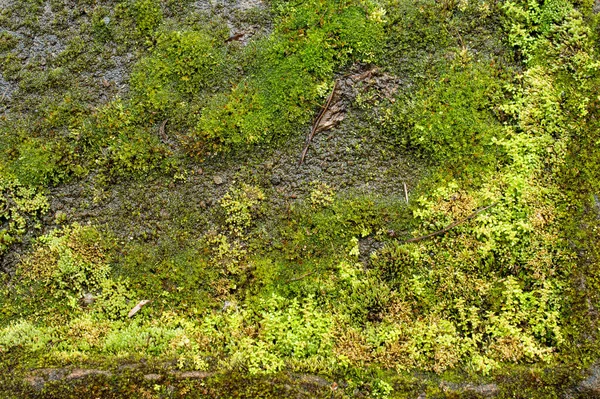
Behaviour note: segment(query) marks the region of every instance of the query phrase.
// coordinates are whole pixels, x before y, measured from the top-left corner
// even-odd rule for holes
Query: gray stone
[[[281,182],[281,177],[277,176],[272,176],[271,179],[271,184],[275,186],[280,184]]]
[[[214,183],[217,185],[221,185],[225,183],[225,181],[222,176],[216,175],[213,178]]]
[[[456,394],[465,393],[475,394],[482,397],[487,398],[493,398],[498,396],[499,392],[499,387],[495,384],[491,383],[487,384],[457,383],[456,383],[444,381],[440,383],[440,387],[444,392]]]
[[[212,376],[215,374],[211,372],[199,371],[187,371],[183,372],[171,372],[170,374],[176,378],[177,379],[204,379]]]
[[[95,302],[95,298],[92,294],[88,292],[83,295],[82,300],[83,304],[84,304],[87,306],[91,305]]]
[[[575,389],[577,393],[589,395],[600,395],[600,366],[593,366],[590,370],[591,374],[584,380],[579,383]]]

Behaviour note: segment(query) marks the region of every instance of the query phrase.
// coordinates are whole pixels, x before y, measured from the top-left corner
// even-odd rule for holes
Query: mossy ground
[[[598,101],[597,19],[589,3],[396,0],[324,0],[220,3],[140,0],[79,2],[3,1],[0,16],[0,158],[2,286],[0,300],[1,393],[8,397],[417,397],[590,397],[579,382],[598,357]],[[338,80],[367,73],[341,94],[346,117],[338,127],[315,135],[304,164],[297,164],[312,120]],[[80,379],[67,377],[73,368],[105,371]],[[32,378],[48,368],[61,377],[31,384]],[[460,220],[449,232],[410,242],[411,238],[424,237]],[[127,314],[140,300],[151,300],[132,318]],[[207,374],[202,378],[181,378],[179,373],[192,370]]]

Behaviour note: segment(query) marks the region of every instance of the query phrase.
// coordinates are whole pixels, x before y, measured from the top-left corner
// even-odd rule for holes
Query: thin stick
[[[298,277],[294,278],[291,279],[284,282],[284,284],[289,284],[289,283],[301,280],[315,273],[317,271],[313,271],[306,273]]]
[[[137,305],[132,308],[128,314],[129,319],[130,318],[132,317],[140,311],[142,307],[150,302],[150,300],[141,300]]]
[[[168,119],[165,119],[161,124],[161,125],[159,128],[159,134],[161,139],[165,142],[167,141],[167,137],[165,132],[165,128],[168,121]]]
[[[3,102],[7,93],[8,93],[9,87],[7,87],[4,92],[0,100],[0,102]]]
[[[227,39],[226,38],[225,43],[227,43],[233,41],[238,41],[242,39],[245,34],[246,33],[238,33],[231,36]]]
[[[305,146],[302,152],[300,162],[299,160],[299,165],[302,165],[304,161],[306,155],[310,144],[317,130],[324,115],[328,109],[334,96],[338,83],[338,81],[335,81],[332,91],[328,97],[325,105],[322,109],[314,123],[310,133],[307,138]]]
[[[456,33],[458,36],[460,42],[462,46],[463,50],[466,50],[466,47],[458,29],[455,28]]]
[[[405,182],[403,182],[405,197],[406,202],[408,205],[409,200],[408,195],[407,186]]]
[[[458,221],[454,222],[445,228],[441,230],[435,232],[424,236],[412,238],[405,241],[405,243],[416,242],[431,238],[440,235],[444,234],[453,228],[473,218],[482,212],[496,205],[497,202],[487,206],[479,209],[474,212],[465,218]]]

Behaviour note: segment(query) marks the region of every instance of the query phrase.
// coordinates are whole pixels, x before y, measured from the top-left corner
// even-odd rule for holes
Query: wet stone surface
[[[415,186],[425,167],[402,151],[387,137],[365,123],[351,116],[336,129],[319,133],[314,139],[303,165],[297,165],[304,143],[304,134],[289,138],[274,148],[262,149],[256,148],[238,152],[232,155],[215,157],[200,164],[188,163],[186,181],[174,181],[170,176],[147,181],[124,181],[113,186],[108,190],[95,186],[93,178],[85,182],[66,185],[53,189],[51,195],[51,210],[47,216],[50,222],[58,211],[65,213],[70,221],[106,226],[125,240],[159,240],[164,232],[180,229],[191,229],[201,235],[214,226],[219,201],[227,191],[244,183],[258,185],[267,193],[268,207],[266,218],[277,218],[278,211],[292,203],[306,200],[316,182],[328,184],[338,195],[351,195],[364,194],[385,196],[389,199],[404,199],[404,182],[410,188]],[[367,257],[378,244],[365,242],[360,253]]]
[[[268,13],[268,8],[265,2],[261,0],[201,0],[193,3],[193,9],[206,13],[214,14],[224,18],[230,31],[230,40],[246,45],[253,36],[261,34],[267,34],[272,29],[269,19],[262,17]]]
[[[8,101],[12,98],[13,93],[17,90],[16,83],[8,81],[4,79],[0,72],[0,99],[3,101],[0,101],[0,113],[6,113],[9,109]]]

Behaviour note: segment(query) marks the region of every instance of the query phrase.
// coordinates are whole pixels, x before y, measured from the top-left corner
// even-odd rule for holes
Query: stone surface
[[[575,389],[575,393],[582,395],[600,395],[600,365],[595,365],[590,370],[589,376],[578,384]]]
[[[443,381],[440,385],[440,387],[445,393],[450,394],[470,394],[485,398],[493,398],[497,397],[500,391],[498,386],[492,383],[484,384],[459,383],[455,383]]]
[[[221,176],[217,175],[216,174],[213,178],[214,183],[217,185],[222,185],[225,181]]]
[[[177,379],[205,379],[215,374],[213,373],[202,371],[188,371],[186,372],[171,372],[170,374],[174,376]]]

